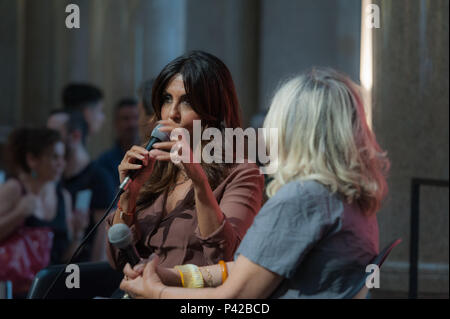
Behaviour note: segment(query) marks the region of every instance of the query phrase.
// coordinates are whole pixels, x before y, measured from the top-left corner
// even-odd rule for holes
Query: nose
[[[175,122],[176,123],[180,123],[181,119],[181,115],[179,111],[179,104],[177,103],[173,103],[170,107],[169,115],[169,119]]]

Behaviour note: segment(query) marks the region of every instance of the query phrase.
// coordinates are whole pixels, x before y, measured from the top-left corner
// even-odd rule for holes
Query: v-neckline
[[[186,200],[190,195],[193,190],[192,184],[185,196],[180,200],[178,202],[172,210],[171,212],[166,212],[166,206],[169,192],[165,191],[162,195],[163,196],[162,203],[162,216],[161,220],[165,220],[171,216],[176,215],[182,205],[185,204]]]

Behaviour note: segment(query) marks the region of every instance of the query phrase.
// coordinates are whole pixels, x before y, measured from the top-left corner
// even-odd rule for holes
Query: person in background
[[[55,130],[59,132],[64,143],[67,139],[68,134],[67,129],[67,123],[69,119],[69,115],[66,111],[58,109],[56,109],[51,111],[47,119],[46,127]]]
[[[88,135],[89,127],[82,114],[78,111],[73,111],[68,114],[67,122],[60,127],[68,134],[65,141],[67,147],[66,166],[63,174],[62,185],[70,192],[72,199],[73,207],[75,214],[83,216],[88,219],[88,226],[84,235],[88,233],[92,228],[101,218],[113,199],[114,193],[114,184],[110,175],[99,165],[91,160],[86,148],[86,142]],[[99,227],[95,234],[88,242],[76,260],[77,262],[88,261],[98,261],[105,260],[104,242],[105,238],[104,227]]]
[[[152,96],[152,90],[155,79],[145,80],[138,92],[139,98],[138,108],[139,112],[139,135],[141,141],[145,141],[149,140],[150,134],[149,128],[149,124],[152,120],[152,117],[154,113],[151,102]]]
[[[19,226],[24,225],[32,227],[50,227],[54,233],[50,264],[58,264],[65,263],[81,241],[87,224],[72,214],[71,199],[69,192],[61,186],[59,182],[65,166],[65,146],[58,132],[47,128],[30,129],[22,128],[14,131],[10,134],[7,147],[8,161],[10,168],[10,178],[0,188],[0,241],[4,240],[14,232]]]
[[[263,190],[263,178],[257,166],[247,161],[242,163],[207,162],[177,165],[171,162],[169,152],[176,141],[168,141],[159,143],[155,143],[151,152],[135,145],[127,152],[118,168],[121,182],[130,171],[142,168],[142,170],[122,195],[116,211],[107,218],[108,230],[115,224],[124,223],[128,225],[133,233],[133,239],[140,257],[146,258],[154,251],[162,255],[161,263],[167,266],[174,266],[185,261],[201,265],[213,264],[222,259],[231,260],[235,251],[261,205]],[[159,131],[169,133],[174,129],[185,128],[193,138],[194,120],[201,120],[201,128],[214,127],[224,132],[225,128],[241,128],[240,110],[235,88],[230,72],[224,63],[213,55],[200,51],[193,51],[179,57],[165,66],[153,84],[152,105],[155,112],[154,120],[148,124],[149,133],[158,122],[163,126]],[[113,268],[122,270],[127,260],[123,253],[108,242],[108,258]],[[134,164],[136,159],[143,160],[143,165]]]
[[[101,154],[97,160],[98,164],[106,170],[109,175],[113,177],[114,185],[116,188],[119,184],[119,176],[117,168],[122,160],[127,150],[128,150],[134,145],[139,144],[139,130],[138,126],[139,116],[138,105],[137,101],[131,98],[125,98],[120,100],[116,106],[114,114],[114,129],[116,133],[116,140],[114,146],[110,149]]]
[[[69,83],[63,90],[62,97],[64,110],[68,113],[75,111],[80,112],[88,125],[88,136],[98,133],[100,131],[105,119],[105,116],[103,112],[103,94],[100,89],[92,85],[84,83]]]
[[[379,252],[377,213],[387,192],[386,176],[389,168],[389,162],[367,123],[362,97],[358,87],[348,77],[329,69],[315,69],[292,79],[282,86],[275,96],[264,124],[264,128],[278,128],[278,168],[267,188],[268,200],[256,217],[236,252],[233,262],[210,266],[181,265],[174,268],[164,268],[158,265],[158,256],[144,266],[140,264],[132,270],[128,263],[124,269],[125,277],[120,287],[134,298],[321,298],[354,298],[350,294],[366,275],[365,268]],[[194,287],[210,287],[202,289],[186,289]],[[168,287],[183,286],[188,288]]]

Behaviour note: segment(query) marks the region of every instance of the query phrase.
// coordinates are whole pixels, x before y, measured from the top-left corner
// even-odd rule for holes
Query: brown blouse
[[[156,253],[160,258],[160,265],[167,267],[183,264],[194,264],[200,266],[218,263],[219,260],[232,261],[234,253],[261,207],[262,203],[264,184],[264,179],[256,165],[250,163],[238,164],[213,192],[225,217],[224,221],[218,229],[207,237],[201,237],[198,227],[196,209],[190,205],[186,199],[179,202],[173,211],[163,217],[165,194],[160,195],[151,206],[137,212],[135,223],[130,227],[134,237],[135,246],[141,258],[147,258],[152,253]],[[115,269],[122,270],[127,262],[121,252],[107,242],[107,253],[109,261]],[[107,218],[107,232],[112,225],[114,213]],[[193,189],[191,189],[185,198],[193,197]]]

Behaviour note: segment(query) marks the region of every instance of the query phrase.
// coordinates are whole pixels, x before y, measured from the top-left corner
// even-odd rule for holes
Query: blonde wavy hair
[[[331,192],[340,194],[348,203],[357,203],[365,214],[369,215],[378,211],[387,192],[386,178],[390,164],[385,153],[378,144],[374,135],[367,122],[360,88],[346,76],[332,69],[314,68],[308,72],[289,80],[276,92],[264,123],[264,128],[278,128],[278,170],[272,175],[273,179],[267,186],[267,194],[270,198],[285,184],[294,180],[315,180],[328,188]]]

